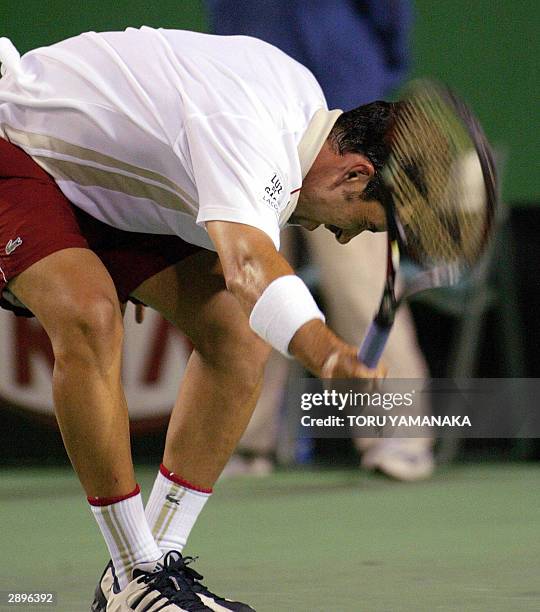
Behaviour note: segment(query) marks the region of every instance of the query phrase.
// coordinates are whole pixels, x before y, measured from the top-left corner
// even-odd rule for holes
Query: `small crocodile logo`
[[[19,236],[15,240],[11,239],[7,244],[5,248],[5,251],[6,255],[9,255],[24,242],[23,241]]]

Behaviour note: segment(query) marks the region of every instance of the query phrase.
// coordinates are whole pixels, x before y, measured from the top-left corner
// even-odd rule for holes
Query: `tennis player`
[[[384,211],[377,200],[378,172],[386,156],[384,138],[393,106],[377,102],[345,113],[328,110],[320,87],[307,69],[270,45],[249,37],[223,37],[145,27],[121,32],[87,33],[20,56],[8,39],[0,39],[0,289],[3,307],[38,318],[51,339],[55,357],[53,388],[56,412],[64,442],[112,558],[98,586],[92,610],[252,610],[251,606],[222,598],[209,591],[181,553],[191,530],[248,421],[256,401],[270,347],[295,358],[317,376],[373,379],[382,375],[381,370],[369,370],[356,360],[356,350],[332,333],[305,285],[278,253],[280,229],[295,222],[310,230],[324,224],[344,244],[364,230],[384,230]],[[122,307],[129,299],[153,307],[190,337],[194,346],[170,421],[163,461],[145,510],[135,478],[129,446],[128,415],[121,383]]]

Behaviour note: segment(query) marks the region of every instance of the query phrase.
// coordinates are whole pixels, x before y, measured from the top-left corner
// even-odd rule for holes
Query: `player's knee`
[[[51,339],[57,360],[72,359],[77,356],[83,359],[101,362],[108,362],[112,359],[116,359],[121,351],[123,336],[123,327],[121,315],[117,301],[107,295],[98,293],[84,298],[74,297],[65,297],[58,309],[58,324]]]
[[[211,363],[216,368],[232,377],[247,388],[249,393],[255,389],[261,382],[265,366],[270,354],[271,348],[257,336],[253,333],[247,324],[237,326],[233,329],[219,326],[209,326],[205,335],[196,347],[205,360]]]
[[[267,362],[272,348],[264,342],[249,329],[250,333],[239,339],[235,342],[229,357],[232,361],[231,365],[249,388],[247,392],[252,393],[262,382],[265,366]]]

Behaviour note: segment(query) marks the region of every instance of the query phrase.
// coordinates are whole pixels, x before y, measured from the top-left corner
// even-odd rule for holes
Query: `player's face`
[[[339,243],[346,244],[353,238],[364,231],[380,232],[386,230],[386,219],[383,207],[377,200],[366,201],[354,198],[356,203],[352,204],[347,200],[341,199],[334,205],[326,200],[323,214],[319,215],[306,217],[293,215],[290,222],[298,224],[311,231],[316,229],[321,225],[333,233]]]
[[[386,218],[384,210],[381,204],[375,200],[367,200],[358,199],[355,206],[342,206],[337,223],[324,223],[325,227],[335,235],[337,241],[342,244],[345,244],[360,233],[364,231],[378,232],[386,230]]]
[[[365,156],[357,154],[338,155],[330,149],[323,149],[304,181],[300,194],[299,202],[291,221],[299,224],[309,230],[314,230],[321,224],[334,233],[338,242],[344,244],[363,231],[384,231],[386,227],[386,220],[383,206],[376,199],[370,199],[371,190],[367,188],[375,173],[373,166]]]

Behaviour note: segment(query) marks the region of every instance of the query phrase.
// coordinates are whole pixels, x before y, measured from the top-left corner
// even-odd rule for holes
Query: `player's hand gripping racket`
[[[398,105],[389,135],[390,154],[382,172],[384,187],[382,197],[387,219],[388,241],[386,282],[379,308],[357,355],[366,366],[374,368],[380,359],[392,327],[397,309],[402,301],[410,295],[430,288],[454,285],[475,267],[484,252],[492,231],[497,198],[496,174],[490,148],[479,124],[470,111],[452,92],[436,84],[423,81],[414,84],[403,101]],[[401,260],[400,277],[403,287],[398,297],[395,288],[396,274]]]

